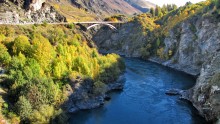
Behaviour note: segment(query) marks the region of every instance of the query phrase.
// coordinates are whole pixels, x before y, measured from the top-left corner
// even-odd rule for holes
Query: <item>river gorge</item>
[[[105,105],[97,109],[81,111],[77,113],[71,115],[70,124],[113,124],[134,123],[141,124],[148,123],[159,124],[163,123],[176,124],[203,124],[207,123],[204,118],[199,115],[197,111],[188,101],[182,100],[177,96],[167,96],[165,93],[168,89],[177,88],[185,90],[190,88],[194,86],[196,81],[194,77],[188,75],[160,65],[147,61],[148,62],[137,59],[131,58],[125,58],[126,68],[125,76],[126,80],[125,85],[123,91],[115,91],[110,93],[111,99],[110,101],[106,101]]]

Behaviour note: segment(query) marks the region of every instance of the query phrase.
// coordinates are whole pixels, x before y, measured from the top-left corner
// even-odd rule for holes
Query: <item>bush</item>
[[[96,81],[94,84],[94,94],[97,95],[98,95],[102,94],[106,92],[106,88],[107,88],[105,84],[100,81]]]

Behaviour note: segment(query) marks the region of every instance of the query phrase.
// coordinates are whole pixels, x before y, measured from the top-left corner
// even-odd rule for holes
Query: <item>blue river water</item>
[[[172,88],[187,89],[191,88],[195,83],[195,79],[192,77],[183,73],[173,70],[151,62],[148,62],[137,59],[125,58],[126,66],[126,71],[125,75],[126,79],[124,90],[110,93],[112,99],[104,104],[106,105],[99,108],[91,110],[81,111],[77,113],[71,115],[70,124],[206,124],[204,118],[200,117],[197,111],[192,106],[188,101],[178,99],[178,96],[167,96],[165,93],[166,90]]]

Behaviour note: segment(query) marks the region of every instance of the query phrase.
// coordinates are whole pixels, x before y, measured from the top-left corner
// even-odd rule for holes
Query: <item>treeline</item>
[[[171,11],[176,10],[178,8],[177,5],[173,4],[166,4],[168,5],[164,5],[161,7],[157,5],[155,8],[150,8],[150,13],[151,13],[153,17],[161,17],[165,15]]]
[[[0,26],[0,66],[6,70],[6,79],[0,84],[7,91],[6,98],[5,96],[7,102],[1,100],[1,118],[7,118],[10,123],[50,123],[56,118],[58,123],[65,122],[65,117],[61,108],[63,104],[68,98],[68,88],[71,88],[72,84],[71,80],[75,80],[77,78],[92,80],[93,89],[91,89],[91,95],[98,95],[104,92],[103,87],[108,83],[116,80],[120,74],[124,71],[125,66],[121,58],[115,54],[109,54],[105,56],[99,54],[96,48],[90,48],[87,41],[74,29],[75,25],[61,26],[54,26],[45,24],[43,25],[37,25],[22,27],[24,26]]]

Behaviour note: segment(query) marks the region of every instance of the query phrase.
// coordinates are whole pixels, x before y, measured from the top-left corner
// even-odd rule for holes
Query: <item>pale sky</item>
[[[161,6],[164,4],[173,4],[173,3],[179,6],[185,5],[186,2],[191,1],[193,3],[197,3],[201,1],[206,1],[204,0],[146,0],[149,1],[158,5]]]

